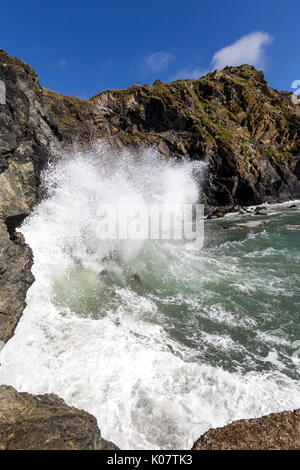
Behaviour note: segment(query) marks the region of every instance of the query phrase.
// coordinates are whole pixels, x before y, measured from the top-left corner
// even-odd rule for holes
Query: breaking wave
[[[230,227],[225,231],[220,222],[207,221],[207,243],[204,248],[152,241],[98,241],[96,235],[96,213],[98,205],[124,198],[135,203],[147,204],[151,201],[168,204],[198,201],[199,188],[205,172],[205,163],[164,161],[153,149],[138,153],[117,155],[104,147],[99,146],[88,153],[65,156],[44,173],[44,185],[48,194],[22,226],[22,231],[34,253],[33,273],[36,281],[28,292],[27,307],[14,336],[1,352],[0,380],[21,390],[36,393],[55,393],[71,404],[88,411],[96,416],[104,438],[112,440],[122,449],[167,449],[190,448],[195,440],[210,427],[222,426],[235,419],[257,417],[267,413],[300,407],[299,364],[293,360],[292,342],[298,339],[296,312],[299,305],[299,254],[293,244],[296,231],[286,229],[284,233],[290,240],[288,256],[294,255],[294,266],[284,262],[286,245],[282,247],[272,231],[272,222],[260,230],[233,229],[234,219],[229,220]],[[283,220],[282,224],[291,224],[291,220]]]

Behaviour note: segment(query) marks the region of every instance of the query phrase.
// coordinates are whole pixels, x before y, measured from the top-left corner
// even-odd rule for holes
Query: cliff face
[[[110,142],[114,147],[155,145],[165,157],[177,158],[206,159],[209,163],[207,182],[205,189],[205,200],[207,207],[245,205],[279,201],[300,197],[299,161],[296,157],[300,152],[300,106],[293,105],[290,93],[277,91],[269,88],[263,74],[250,66],[246,65],[239,67],[231,67],[211,73],[198,80],[183,80],[163,85],[158,79],[153,85],[141,86],[137,84],[125,90],[112,90],[103,92],[85,101],[44,90],[45,106],[52,119],[52,130],[59,140],[66,142],[77,140],[101,139]]]
[[[24,219],[28,215],[38,196],[39,179],[42,166],[47,161],[52,143],[55,139],[50,128],[47,123],[47,115],[43,107],[43,93],[36,74],[32,68],[20,60],[12,57],[0,50],[0,78],[6,85],[6,104],[0,104],[0,341],[6,342],[12,335],[25,307],[25,299],[27,291],[33,281],[33,277],[31,273],[32,255],[30,248],[26,245],[22,236],[16,234],[15,229]]]

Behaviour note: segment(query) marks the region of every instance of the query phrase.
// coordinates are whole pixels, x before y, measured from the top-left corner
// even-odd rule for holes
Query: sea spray
[[[247,254],[267,242],[258,230],[254,235],[220,241],[218,224],[208,227],[208,245],[204,250],[171,242],[163,244],[153,240],[135,241],[97,240],[95,212],[100,204],[111,203],[122,197],[133,203],[191,203],[199,201],[199,174],[205,173],[205,163],[163,161],[153,148],[141,152],[117,154],[100,145],[88,153],[65,156],[45,172],[43,182],[47,195],[21,228],[34,253],[33,273],[36,280],[28,293],[26,309],[14,336],[1,352],[0,381],[32,393],[56,393],[69,403],[96,415],[103,436],[113,441],[123,449],[163,449],[190,448],[194,440],[210,427],[223,425],[235,419],[260,416],[269,412],[300,407],[300,393],[295,363],[289,357],[288,331],[275,324],[282,308],[285,321],[293,321],[288,309],[272,303],[273,299],[282,301],[283,292],[268,295],[264,285],[266,272],[256,265],[251,257],[244,257],[243,246],[247,246]],[[269,271],[266,289],[276,282]],[[268,353],[276,347],[276,358]],[[268,335],[273,321],[273,336]]]

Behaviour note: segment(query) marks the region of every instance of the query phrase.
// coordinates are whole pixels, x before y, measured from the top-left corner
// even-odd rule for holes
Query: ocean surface
[[[300,408],[300,202],[268,206],[268,216],[230,214],[223,219],[205,221],[205,243],[201,250],[197,244],[163,243],[153,240],[112,242],[96,240],[96,214],[99,204],[112,202],[121,197],[133,202],[147,204],[151,201],[169,203],[197,202],[199,188],[193,175],[205,175],[205,165],[188,162],[180,165],[160,160],[151,148],[138,156],[110,154],[103,146],[86,154],[67,155],[47,170],[44,176],[44,188],[49,195],[36,208],[20,229],[33,250],[35,282],[28,292],[27,307],[14,335],[1,352],[0,382],[33,393],[55,393],[74,405],[95,415],[104,438],[111,440],[123,449],[189,449],[197,438],[210,428],[224,425],[236,419],[258,417],[267,413]],[[257,220],[265,222],[257,228],[238,225]]]

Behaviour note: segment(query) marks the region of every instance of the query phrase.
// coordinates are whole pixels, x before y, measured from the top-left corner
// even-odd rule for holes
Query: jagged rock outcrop
[[[221,71],[213,72],[198,80],[181,80],[166,84],[156,80],[153,85],[135,85],[125,90],[107,90],[85,101],[63,95],[44,89],[45,105],[52,118],[51,125],[54,134],[62,141],[71,142],[80,135],[82,139],[101,139],[109,142],[116,147],[155,145],[165,157],[204,159],[209,162],[207,183],[204,192],[207,207],[223,206],[227,209],[236,205],[245,205],[281,201],[300,196],[299,161],[296,156],[300,153],[300,106],[292,103],[291,93],[276,91],[268,86],[263,73],[248,65],[237,67],[228,67]]]
[[[195,443],[192,450],[300,450],[300,410],[292,412],[285,412],[272,414],[258,419],[242,420],[234,422],[222,428],[212,429],[199,438]]]
[[[25,243],[22,234],[15,234],[11,237],[4,222],[0,218],[0,250],[1,254],[0,263],[0,341],[5,343],[12,335],[14,331],[26,305],[25,300],[27,291],[34,279],[31,270],[33,259],[32,253],[30,247]]]
[[[16,234],[15,230],[29,213],[37,200],[41,168],[48,158],[51,148],[56,140],[47,122],[47,114],[43,106],[43,93],[36,74],[30,66],[0,50],[0,80],[5,83],[6,93],[6,104],[0,104],[0,340],[5,342],[11,337],[24,309],[27,290],[33,281],[31,270],[33,260],[30,248],[26,245],[22,236]]]
[[[101,438],[101,434],[95,417],[86,412],[69,406],[60,398],[51,394],[34,396],[27,393],[19,393],[12,387],[0,386],[0,450],[116,450],[117,447]]]

